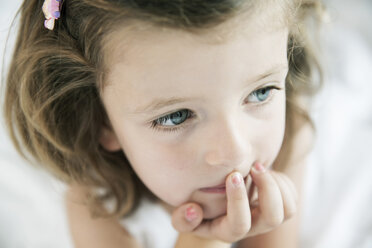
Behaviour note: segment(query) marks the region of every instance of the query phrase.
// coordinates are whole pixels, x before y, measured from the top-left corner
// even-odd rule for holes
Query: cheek
[[[192,163],[187,154],[184,148],[177,146],[169,146],[162,144],[156,144],[151,140],[141,139],[141,142],[130,142],[127,137],[127,141],[124,147],[128,159],[136,173],[145,185],[157,196],[164,201],[172,205],[178,205],[184,202],[189,198],[192,191],[192,174],[194,171],[192,168]]]
[[[265,119],[261,124],[260,132],[261,136],[257,141],[258,157],[260,159],[268,166],[272,164],[276,158],[282,146],[285,130],[285,98],[281,96],[280,101],[275,102],[271,111],[271,115],[268,115]]]

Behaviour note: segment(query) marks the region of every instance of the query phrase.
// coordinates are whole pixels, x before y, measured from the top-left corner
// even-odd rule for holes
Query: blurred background
[[[305,198],[301,213],[302,217],[300,247],[305,248],[357,248],[372,248],[372,78],[372,0],[329,0],[325,2],[328,9],[327,22],[322,29],[322,45],[320,49],[325,73],[325,86],[315,100],[311,113],[317,128],[317,137],[315,147],[309,157],[304,190]],[[73,248],[67,225],[63,200],[64,184],[28,164],[17,155],[4,128],[4,124],[2,114],[0,120],[0,248],[41,248],[45,247],[66,248]],[[0,61],[3,82],[14,45],[17,22],[10,31],[10,25],[21,2],[20,0],[6,1],[0,0],[0,56],[6,59]],[[5,50],[8,33],[9,39]],[[1,95],[0,102],[4,101]]]

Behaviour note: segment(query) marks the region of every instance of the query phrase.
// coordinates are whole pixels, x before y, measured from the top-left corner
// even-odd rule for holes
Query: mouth
[[[226,194],[226,187],[224,182],[223,184],[222,184],[212,187],[203,188],[199,189],[201,192],[215,194]],[[245,177],[244,178],[244,184],[248,183],[247,182],[247,178],[249,176],[247,176]]]

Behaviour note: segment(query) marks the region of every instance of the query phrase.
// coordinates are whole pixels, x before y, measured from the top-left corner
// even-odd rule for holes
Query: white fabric
[[[371,65],[372,32],[370,21],[372,9],[371,1],[354,1],[332,0],[331,12],[337,10],[334,25],[325,30],[326,45],[323,51],[323,57],[327,58],[327,75],[324,91],[319,96],[313,110],[313,114],[318,130],[317,144],[310,157],[304,192],[305,198],[301,227],[301,248],[363,248],[372,247],[372,132],[372,88]],[[31,167],[16,154],[4,130],[1,117],[0,140],[0,248],[73,248],[67,226],[62,196],[65,187],[46,174]],[[152,210],[146,207],[138,212],[138,216],[130,219],[134,222],[138,217],[143,228],[151,231],[166,230],[169,218],[158,209]],[[2,53],[10,21],[21,1],[0,1],[0,44]],[[128,223],[129,229],[145,243],[153,241],[152,237],[140,234],[141,225]],[[150,219],[158,215],[156,223],[165,223],[150,229],[146,219]],[[163,234],[156,234],[155,238],[166,240],[169,236],[168,231]],[[356,16],[346,15],[352,8],[361,10]],[[8,50],[8,56],[13,45],[11,38]],[[149,218],[145,218],[145,213],[150,213]],[[353,28],[357,23],[358,29]],[[9,55],[5,62],[9,62]]]
[[[141,244],[142,248],[173,248],[176,242],[178,236],[178,232],[172,227],[171,222],[171,217],[169,213],[164,210],[159,204],[152,202],[146,199],[143,199],[139,207],[134,214],[126,218],[121,220],[120,223],[134,238]],[[233,245],[230,247],[234,247],[234,243]]]
[[[354,247],[363,248],[372,247],[372,127],[372,80],[371,76],[372,66],[372,39],[368,44],[367,39],[372,33],[358,33],[341,23],[343,19],[331,9],[331,16],[332,22],[323,29],[324,37],[323,59],[325,60],[325,87],[317,99],[313,108],[312,115],[318,130],[315,148],[309,158],[304,194],[305,198],[301,231],[301,248],[326,248],[330,247],[345,248]],[[369,8],[372,14],[372,3]]]
[[[65,186],[44,172],[36,169],[20,158],[13,147],[5,131],[1,109],[0,126],[0,248],[73,248],[67,224],[63,199],[63,194]],[[10,1],[0,0],[0,64],[2,67],[3,57],[3,52],[11,21],[21,3],[21,0],[16,0]],[[9,63],[10,56],[15,43],[15,31],[10,32],[9,42],[7,47],[5,65]],[[4,97],[0,95],[1,108]],[[2,74],[2,81],[5,75]]]
[[[140,206],[134,214],[120,221],[121,225],[124,226],[129,233],[136,238],[137,241],[141,244],[143,248],[173,248],[175,243],[177,239],[178,234],[172,226],[171,223],[171,218],[170,214],[163,209],[160,205],[152,202],[147,199],[143,199]]]

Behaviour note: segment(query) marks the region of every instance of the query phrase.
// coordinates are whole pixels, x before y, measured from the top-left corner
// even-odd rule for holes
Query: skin
[[[112,128],[103,127],[100,141],[104,148],[110,151],[123,150],[136,173],[143,182],[163,203],[170,212],[181,205],[184,213],[186,203],[194,202],[199,217],[188,227],[179,222],[181,208],[174,214],[174,218],[179,218],[173,224],[181,229],[195,228],[203,220],[219,220],[213,226],[220,226],[219,233],[212,235],[229,242],[242,238],[251,228],[251,221],[258,226],[251,235],[261,233],[265,225],[267,230],[279,224],[290,215],[284,208],[293,205],[294,185],[274,173],[264,173],[265,176],[254,176],[251,171],[253,165],[260,162],[266,169],[271,168],[282,146],[285,127],[285,79],[288,71],[287,62],[287,44],[288,30],[282,27],[268,30],[256,25],[259,19],[254,19],[234,26],[234,34],[222,43],[213,43],[209,38],[211,34],[198,36],[175,30],[146,29],[133,31],[129,34],[127,30],[118,30],[112,35],[105,58],[110,61],[106,87],[100,94]],[[238,188],[228,187],[228,177],[234,172],[239,172],[243,178],[248,178],[257,187],[261,205],[268,208],[250,212],[247,195],[251,186],[250,182]],[[158,119],[181,110],[190,110],[191,119],[182,119],[184,128],[174,132],[161,131],[177,125],[177,118],[162,122]],[[154,111],[142,111],[143,106],[147,106],[157,98],[194,98],[183,103],[169,104]],[[238,222],[244,216],[240,235],[224,237],[222,225],[227,229]],[[217,186],[225,182],[227,194],[216,194],[201,192],[201,188]],[[276,87],[269,90],[268,95],[258,93],[258,89]],[[199,228],[201,236],[208,237],[206,226]],[[153,121],[158,121],[159,131],[150,127]],[[235,216],[231,213],[235,209],[240,209]],[[271,216],[279,217],[270,223]],[[214,35],[218,36],[218,30]]]

